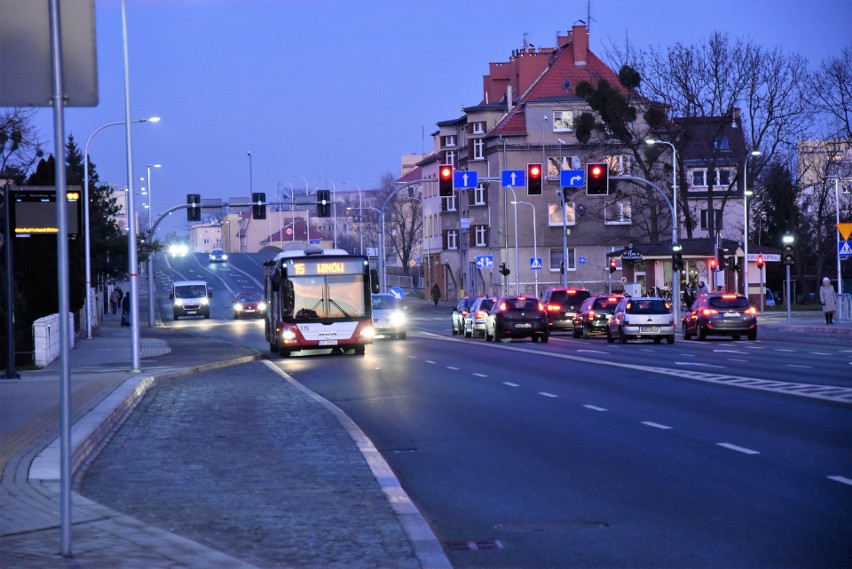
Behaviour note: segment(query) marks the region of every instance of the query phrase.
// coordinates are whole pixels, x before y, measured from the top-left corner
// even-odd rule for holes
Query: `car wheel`
[[[541,342],[544,343],[548,343],[549,339],[549,333],[546,333],[541,336]]]
[[[208,313],[207,312],[204,316],[205,319],[209,319],[210,318],[210,314]]]
[[[667,337],[667,342],[670,346],[671,345],[675,343],[675,336],[673,335],[671,335]]]
[[[574,325],[573,328],[572,333],[572,337],[575,338],[580,338],[581,333],[578,329],[576,325]]]
[[[269,344],[269,349],[271,353],[279,353],[279,347],[275,344],[271,342]]]
[[[472,338],[473,337],[473,333],[471,329],[469,332],[469,330],[465,328],[464,333],[464,337],[468,338]]]
[[[700,326],[698,328],[698,338],[701,342],[702,341],[706,340],[707,336],[706,330],[704,327]]]
[[[623,330],[620,326],[619,329],[619,339],[620,343],[625,344],[627,343],[627,337],[624,335]]]
[[[236,313],[234,313],[233,318],[234,320],[238,320],[239,318],[238,314]]]
[[[683,339],[686,340],[690,340],[692,337],[692,335],[688,333],[687,323],[683,323],[682,326],[682,331]]]
[[[177,313],[173,313],[173,317],[174,321],[178,321],[179,319],[179,317]]]
[[[614,341],[614,339],[611,332],[609,327],[607,327],[606,330],[606,338],[608,343],[613,343]]]
[[[452,335],[454,336],[458,335],[458,331],[455,325],[455,323],[453,323],[452,326]]]
[[[750,331],[747,336],[748,340],[751,341],[755,341],[757,338],[757,329]]]
[[[531,337],[531,341],[534,343],[538,343],[540,338],[538,335],[533,334]]]
[[[657,337],[653,339],[653,340],[655,344],[660,344],[662,340],[662,338],[661,337]]]
[[[738,341],[740,339],[740,335],[738,334],[734,334],[733,333],[732,338],[734,341]]]
[[[280,349],[279,351],[279,355],[283,358],[289,358],[291,354],[291,351],[286,349]]]
[[[364,355],[366,350],[366,346],[362,344],[361,345],[357,345],[354,347],[354,351],[355,355]]]

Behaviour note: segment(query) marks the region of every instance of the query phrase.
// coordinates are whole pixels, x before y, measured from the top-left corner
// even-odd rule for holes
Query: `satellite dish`
[[[582,163],[579,157],[579,156],[575,155],[571,156],[571,161],[572,169],[576,170],[581,169],[582,165]]]

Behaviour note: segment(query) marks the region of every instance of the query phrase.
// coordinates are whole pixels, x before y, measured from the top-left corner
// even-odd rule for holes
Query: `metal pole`
[[[138,263],[136,237],[137,232],[135,216],[135,196],[133,184],[131,120],[130,115],[130,85],[126,6],[127,0],[122,0],[122,32],[124,59],[125,113],[126,146],[128,187],[127,203],[128,225],[128,275],[130,282],[130,291],[131,355],[131,372],[141,372],[139,316],[138,307]]]
[[[764,278],[763,267],[759,267],[760,289],[760,309],[761,315],[764,311]]]
[[[785,295],[786,299],[786,313],[787,319],[786,321],[788,326],[791,325],[791,304],[790,293],[791,289],[790,282],[791,274],[790,265],[786,265],[786,291]]]
[[[6,370],[3,379],[13,379],[21,377],[15,370],[14,313],[14,295],[13,246],[10,220],[11,202],[12,196],[8,180],[5,184],[5,197],[3,206],[4,224],[4,251],[6,275],[6,293],[5,297],[7,309],[6,314],[6,324],[7,340],[6,344],[7,362]]]
[[[147,281],[148,287],[148,326],[153,327],[155,323],[155,298],[153,249],[149,254],[147,261],[147,269],[148,277]],[[153,215],[152,198],[153,193],[152,190],[151,167],[160,168],[161,164],[146,165],[148,186],[148,206],[149,228],[149,243],[153,245],[154,239]]]
[[[507,188],[513,193],[514,219],[514,242],[515,254],[515,272],[516,274],[515,281],[516,286],[515,291],[516,294],[520,294],[519,273],[519,255],[518,232],[517,203],[516,193],[513,187],[509,186]]]
[[[566,287],[568,282],[567,278],[568,268],[568,257],[567,236],[568,232],[567,225],[567,202],[565,193],[565,189],[559,191],[562,203],[563,217],[562,248],[563,255],[562,268],[562,273],[560,276],[561,286]]]
[[[840,242],[841,238],[839,225],[840,221],[839,181],[839,177],[835,177],[835,195],[836,217],[836,232],[837,245],[836,252],[837,280],[838,294],[843,293],[842,286],[841,261],[840,252]]]

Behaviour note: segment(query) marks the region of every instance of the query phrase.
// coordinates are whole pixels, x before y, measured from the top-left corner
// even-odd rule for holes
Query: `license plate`
[[[661,329],[657,326],[644,326],[646,327],[642,327],[642,332],[645,333],[659,333]]]
[[[517,323],[516,325],[515,323],[515,328],[530,328],[533,326],[529,323]]]
[[[190,315],[194,315],[198,312],[194,310],[190,311],[186,311],[186,314]]]
[[[374,324],[376,327],[383,328],[387,326],[387,324],[385,320],[383,319],[379,319],[375,321]]]
[[[338,340],[320,340],[318,345],[325,346],[333,346],[338,344]]]
[[[729,312],[724,313],[724,317],[726,317],[735,318],[740,316],[740,313],[738,312],[731,311]]]
[[[245,309],[244,312],[247,313],[253,313],[256,311],[253,309]]]

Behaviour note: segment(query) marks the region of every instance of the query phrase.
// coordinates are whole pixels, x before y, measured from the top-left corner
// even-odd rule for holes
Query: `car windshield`
[[[574,291],[570,290],[568,291],[554,290],[551,295],[549,302],[561,304],[563,306],[574,306],[578,307],[591,295],[586,291]]]
[[[597,298],[592,305],[592,309],[599,311],[606,311],[613,312],[617,304],[619,299],[616,297],[607,297],[603,298]]]
[[[490,298],[486,298],[481,301],[479,307],[480,310],[486,310],[484,311],[490,310],[493,306],[496,300],[497,299]]]
[[[745,297],[730,297],[723,296],[719,297],[712,297],[707,300],[710,307],[718,309],[747,309],[750,305],[748,301]]]
[[[666,314],[670,312],[664,300],[648,299],[650,300],[632,300],[627,305],[627,312],[631,314]]]
[[[176,286],[174,294],[175,298],[198,298],[206,296],[206,290],[204,285],[183,285],[179,286]]]
[[[393,309],[397,308],[398,304],[395,298],[391,296],[372,296],[372,309]]]
[[[505,299],[506,305],[508,310],[538,310],[538,302],[536,299],[528,298],[511,298]]]
[[[258,302],[262,300],[262,295],[258,293],[252,294],[241,294],[237,296],[237,302]]]

